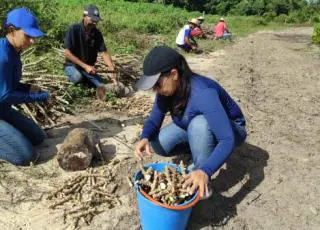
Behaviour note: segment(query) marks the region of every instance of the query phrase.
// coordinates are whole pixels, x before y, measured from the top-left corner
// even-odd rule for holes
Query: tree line
[[[310,1],[302,0],[226,0],[160,0],[128,0],[126,1],[140,2],[144,2],[164,4],[168,4],[184,8],[190,11],[199,11],[211,14],[228,15],[226,14],[239,15],[247,15],[245,16],[254,15],[262,16],[265,14],[274,13],[278,16],[284,14],[288,15],[292,12],[300,12],[306,14],[306,16],[311,16],[320,13],[320,0],[308,0]]]

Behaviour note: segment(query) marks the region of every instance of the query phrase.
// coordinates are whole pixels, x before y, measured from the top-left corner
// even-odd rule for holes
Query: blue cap
[[[37,19],[28,9],[24,8],[18,8],[13,10],[8,13],[7,18],[6,24],[8,25],[12,25],[24,31],[24,33],[31,37],[35,37],[33,38],[44,36],[44,33],[40,30]]]

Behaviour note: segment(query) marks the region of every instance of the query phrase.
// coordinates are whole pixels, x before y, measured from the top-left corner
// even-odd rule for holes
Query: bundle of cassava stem
[[[157,171],[150,167],[148,168],[141,167],[141,171],[144,177],[137,181],[136,182],[144,192],[157,201],[169,205],[177,205],[182,204],[190,200],[193,196],[193,194],[190,194],[189,187],[185,188],[183,185],[185,181],[184,175],[186,174],[186,169],[182,162],[180,164],[180,172],[177,168],[170,166],[166,166],[162,172]]]
[[[54,209],[60,209],[63,217],[64,223],[69,225],[69,229],[79,229],[82,224],[90,225],[93,218],[98,214],[121,204],[116,191],[119,185],[115,179],[115,174],[108,167],[101,167],[96,169],[90,168],[85,172],[78,174],[73,178],[65,180],[61,186],[57,188],[48,195],[47,200],[51,200],[49,208]]]

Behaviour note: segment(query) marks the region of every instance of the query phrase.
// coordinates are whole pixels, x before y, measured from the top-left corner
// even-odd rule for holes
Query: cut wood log
[[[57,157],[58,162],[61,168],[72,171],[83,170],[89,167],[94,156],[98,156],[98,149],[95,147],[100,145],[100,140],[97,134],[90,130],[82,128],[76,128],[70,132],[65,139],[58,152]]]

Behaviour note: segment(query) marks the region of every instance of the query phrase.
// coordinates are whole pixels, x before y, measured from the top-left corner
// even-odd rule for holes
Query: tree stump
[[[57,159],[60,166],[62,168],[65,170],[74,171],[79,170],[83,170],[89,167],[91,163],[93,157],[98,156],[102,157],[101,149],[101,145],[99,137],[96,133],[90,130],[82,128],[76,128],[68,133],[68,134],[58,151],[57,155]]]

